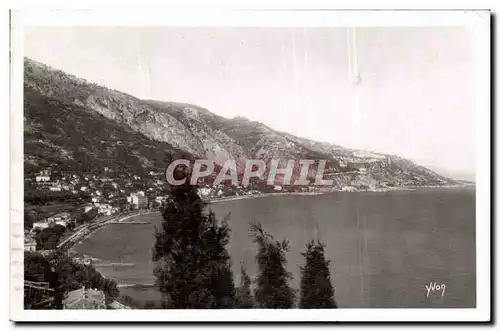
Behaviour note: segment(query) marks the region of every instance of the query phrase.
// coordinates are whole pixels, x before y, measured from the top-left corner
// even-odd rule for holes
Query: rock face
[[[25,163],[33,169],[38,167],[57,164],[72,167],[88,163],[95,167],[119,165],[130,172],[143,172],[164,167],[165,161],[176,155],[188,155],[192,157],[210,159],[220,166],[228,159],[236,159],[238,170],[242,172],[246,159],[279,160],[300,159],[327,160],[327,178],[332,178],[336,186],[346,186],[351,184],[372,186],[386,183],[393,186],[424,185],[442,185],[455,184],[454,180],[441,176],[432,171],[397,156],[353,150],[330,144],[317,142],[274,130],[261,123],[239,117],[228,119],[214,114],[206,109],[193,105],[140,99],[78,78],[29,59],[25,58],[24,84],[25,92]],[[70,165],[73,159],[75,165]]]

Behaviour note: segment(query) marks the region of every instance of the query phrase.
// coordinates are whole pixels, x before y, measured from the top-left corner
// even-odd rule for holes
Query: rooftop
[[[83,287],[80,289],[69,292],[67,298],[63,302],[65,309],[105,309],[105,302],[104,304],[105,297],[103,292],[98,290],[90,289],[84,289]]]

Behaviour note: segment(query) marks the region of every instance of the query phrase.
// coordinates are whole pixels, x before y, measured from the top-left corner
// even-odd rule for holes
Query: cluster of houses
[[[126,195],[133,183],[143,182],[147,179],[140,176],[127,173],[113,174],[111,169],[104,167],[104,172],[99,175],[87,173],[88,174],[80,174],[58,171],[47,168],[32,176],[27,177],[26,180],[34,185],[38,189],[46,189],[52,191],[70,191],[75,194],[82,192],[90,193],[93,197],[108,198],[113,198],[113,196]],[[152,171],[148,174],[159,177],[149,178],[151,186],[161,187],[165,182],[159,178],[160,174]],[[108,185],[113,188],[115,192],[110,193],[105,196],[100,188],[104,185]]]
[[[155,192],[163,192],[165,183],[161,179],[162,173],[156,172],[149,172],[151,178],[138,176],[128,173],[117,173],[107,167],[101,174],[79,173],[71,173],[47,168],[25,178],[25,184],[31,190],[46,192],[58,192],[62,191],[78,195],[85,193],[88,197],[89,202],[80,207],[85,214],[95,210],[99,216],[109,216],[118,214],[126,209],[144,209],[162,203],[167,199],[163,196],[155,196]],[[25,234],[24,245],[25,251],[35,251],[38,245],[34,239],[35,233],[34,228],[43,229],[49,228],[57,224],[66,227],[78,217],[79,213],[73,214],[62,212],[33,223],[32,229]],[[148,187],[148,194],[143,191],[138,191],[137,187]],[[148,195],[154,197],[153,199],[148,199]]]
[[[75,186],[69,183],[65,183],[59,179],[51,179],[51,169],[46,169],[41,171],[35,178],[35,182],[37,187],[50,190],[48,191],[58,192],[66,190],[67,191],[73,191]]]
[[[259,195],[263,193],[258,190],[242,186],[229,187],[222,185],[220,185],[216,187],[207,186],[198,188],[197,191],[198,195],[204,200],[216,199],[228,196],[246,196]],[[279,185],[274,185],[274,192],[282,192],[286,189]]]
[[[91,198],[92,203],[90,203],[84,206],[84,212],[88,212],[92,209],[97,209],[98,215],[107,216],[117,214],[120,212],[120,208],[109,203],[102,199],[97,196]],[[126,199],[128,204],[134,209],[144,209],[149,207],[150,202],[144,191],[138,191],[130,194]],[[158,196],[154,199],[157,204],[161,204],[166,198],[163,196]]]
[[[97,209],[98,215],[107,216],[113,215],[119,213],[119,208],[115,206],[115,207],[111,205],[108,203],[101,203],[97,202],[93,204],[93,207]]]
[[[35,222],[33,223],[31,232],[27,230],[27,231],[24,235],[24,251],[36,251],[37,244],[33,236],[35,232],[33,230],[37,229],[37,228],[42,230],[51,227],[55,225],[60,225],[66,227],[73,220],[71,214],[67,212],[62,212],[47,218],[41,221]]]
[[[66,212],[62,212],[47,218],[41,221],[33,223],[33,229],[38,228],[43,229],[47,228],[56,224],[66,227],[67,227],[68,223],[72,221],[72,219],[70,213]]]

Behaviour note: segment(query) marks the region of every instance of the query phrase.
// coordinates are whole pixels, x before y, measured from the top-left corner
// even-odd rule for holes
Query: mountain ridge
[[[440,175],[429,169],[395,155],[349,149],[336,145],[300,137],[273,129],[262,123],[239,116],[230,119],[213,113],[200,106],[182,103],[140,99],[128,94],[96,84],[25,57],[25,115],[25,124],[29,124],[25,136],[28,146],[33,146],[33,136],[44,135],[45,145],[54,145],[61,160],[74,158],[76,154],[86,153],[57,136],[57,132],[64,132],[65,136],[73,136],[78,141],[87,139],[77,137],[92,132],[91,126],[101,127],[105,131],[110,128],[114,135],[104,135],[105,140],[108,144],[106,153],[93,141],[85,152],[99,165],[97,158],[113,162],[113,155],[119,159],[117,150],[121,149],[116,132],[128,139],[130,149],[121,153],[128,153],[126,158],[136,166],[126,171],[139,171],[139,163],[144,170],[159,165],[160,154],[179,155],[183,153],[192,157],[209,159],[220,165],[229,159],[236,159],[238,172],[243,171],[246,159],[261,159],[268,163],[273,159],[286,160],[312,159],[328,161],[327,178],[333,179],[336,186],[390,184],[395,186],[451,185],[458,182]],[[38,104],[43,104],[44,112],[56,114],[60,117],[52,119],[59,124],[50,124],[42,118]],[[86,122],[83,133],[69,122],[73,111],[81,121]],[[25,149],[25,161],[36,165],[34,148]],[[142,148],[139,144],[156,147],[156,152]],[[91,147],[99,150],[99,156],[92,157]],[[57,159],[57,152],[52,152],[53,159]],[[353,164],[358,166],[364,169],[354,169]],[[36,159],[43,159],[38,152]],[[52,133],[47,135],[49,127]]]

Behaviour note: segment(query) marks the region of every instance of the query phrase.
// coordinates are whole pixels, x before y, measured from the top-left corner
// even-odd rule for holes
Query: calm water
[[[277,196],[243,200],[220,202],[210,206],[220,219],[230,212],[231,239],[228,249],[233,259],[235,282],[239,282],[239,265],[242,260],[252,276],[256,274],[255,254],[256,248],[248,234],[248,223],[252,221],[261,222],[266,230],[278,239],[287,238],[290,242],[291,249],[288,255],[288,270],[294,275],[293,286],[298,287],[300,280],[299,266],[304,262],[301,254],[307,241],[317,236],[327,244],[326,256],[332,261],[330,267],[337,301],[340,307],[347,308],[374,307],[394,308],[401,307],[475,307],[475,191],[471,189],[421,189],[417,191],[377,193],[364,192],[348,193],[335,193],[319,196]],[[110,225],[100,230],[76,246],[76,250],[106,262],[135,263],[132,267],[99,267],[99,271],[123,284],[154,282],[151,248],[154,242],[153,227],[160,225],[160,215],[140,215],[141,220],[152,221],[147,225]],[[144,290],[128,288],[119,291],[140,300],[160,298],[154,289]],[[431,291],[428,297],[426,287],[430,282],[447,285],[445,293]]]

